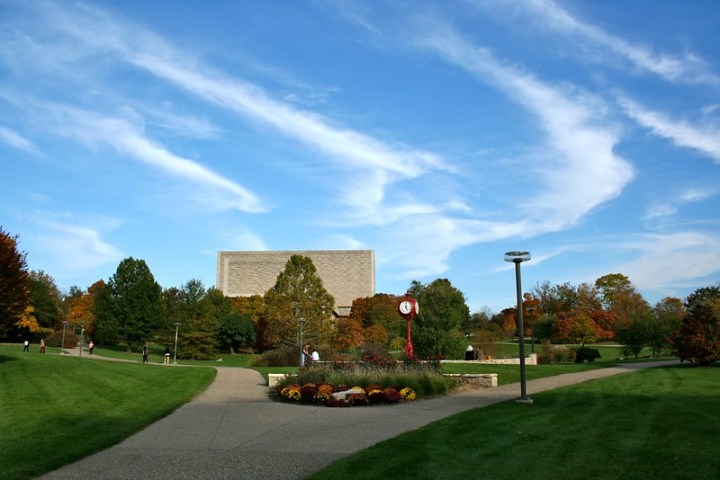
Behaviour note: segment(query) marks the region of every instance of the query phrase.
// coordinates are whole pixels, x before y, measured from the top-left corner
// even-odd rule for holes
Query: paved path
[[[167,417],[151,425],[115,446],[45,475],[42,479],[80,479],[101,478],[111,480],[140,478],[148,480],[221,479],[299,479],[344,456],[435,421],[468,410],[518,398],[520,385],[514,384],[388,406],[333,408],[289,404],[269,400],[264,379],[260,373],[247,369],[219,367],[217,377],[208,389]],[[529,381],[527,385],[529,395],[556,388],[639,369],[669,363],[653,362],[563,375]]]

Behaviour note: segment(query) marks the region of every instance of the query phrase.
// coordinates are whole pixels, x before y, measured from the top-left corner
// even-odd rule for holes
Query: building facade
[[[216,288],[231,297],[240,296],[263,295],[275,285],[278,276],[284,269],[287,262],[292,255],[302,255],[311,259],[326,290],[335,298],[336,314],[343,316],[356,298],[373,296],[375,292],[375,267],[374,250],[320,250],[317,251],[218,251]]]

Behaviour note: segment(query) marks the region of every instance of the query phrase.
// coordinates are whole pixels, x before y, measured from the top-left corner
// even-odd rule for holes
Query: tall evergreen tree
[[[149,268],[144,260],[137,260],[130,257],[120,262],[115,274],[109,280],[106,287],[96,294],[94,312],[97,318],[96,330],[104,338],[111,338],[113,333],[126,342],[128,351],[132,351],[132,346],[147,341],[154,332],[162,325],[163,315],[162,290],[160,286],[155,280]]]

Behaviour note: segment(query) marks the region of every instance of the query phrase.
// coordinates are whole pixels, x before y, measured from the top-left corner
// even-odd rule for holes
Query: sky
[[[160,286],[178,288],[193,278],[214,287],[218,250],[319,250],[370,249],[376,253],[376,292],[402,295],[414,279],[426,283],[445,277],[464,294],[471,311],[498,311],[515,304],[515,271],[503,253],[528,250],[532,258],[521,266],[525,292],[543,282],[581,284],[611,273],[625,274],[652,305],[668,295],[683,298],[696,289],[720,282],[720,3],[715,0],[638,0],[619,2],[586,0],[326,1],[161,0],[49,1],[0,0],[0,226],[18,238],[30,269],[48,272],[62,290],[110,279],[123,258],[145,259]]]

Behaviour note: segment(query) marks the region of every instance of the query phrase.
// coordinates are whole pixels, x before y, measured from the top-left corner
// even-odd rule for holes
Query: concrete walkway
[[[269,400],[264,379],[260,373],[247,369],[218,367],[217,377],[208,389],[170,415],[132,436],[115,446],[45,475],[42,479],[76,479],[101,478],[111,480],[140,478],[149,480],[220,479],[299,479],[342,457],[437,420],[468,410],[518,398],[519,383],[388,406],[343,408],[297,405]],[[534,380],[527,383],[528,395],[556,388],[673,362],[654,362],[601,369]]]

